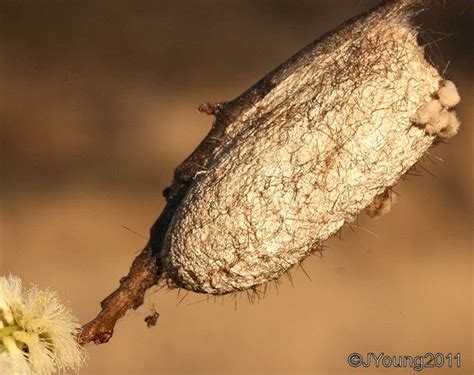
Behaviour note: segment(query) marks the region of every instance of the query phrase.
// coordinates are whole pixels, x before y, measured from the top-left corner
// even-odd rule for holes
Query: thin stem
[[[120,281],[120,286],[111,294],[101,302],[101,310],[97,317],[85,325],[83,327],[78,341],[83,345],[92,342],[96,344],[107,343],[112,336],[116,322],[130,309],[136,309],[143,304],[144,297],[147,290],[158,283],[160,276],[160,271],[154,253],[148,245],[134,260],[127,276],[123,277]]]

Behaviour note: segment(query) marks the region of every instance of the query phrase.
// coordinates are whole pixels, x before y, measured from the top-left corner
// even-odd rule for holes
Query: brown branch
[[[147,290],[158,283],[160,273],[156,258],[150,246],[147,246],[134,260],[127,276],[123,277],[120,281],[120,286],[111,294],[101,302],[101,311],[96,318],[86,324],[83,328],[78,341],[83,345],[93,341],[96,344],[107,343],[113,334],[115,323],[130,309],[136,309],[143,304],[144,297]]]

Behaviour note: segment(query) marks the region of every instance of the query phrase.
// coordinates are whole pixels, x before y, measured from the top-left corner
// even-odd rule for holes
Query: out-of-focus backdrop
[[[173,168],[191,152],[208,130],[213,119],[194,110],[200,103],[231,99],[313,39],[375,3],[370,1],[288,0],[262,1],[5,1],[0,1],[0,136],[1,190],[0,274],[18,274],[24,282],[55,289],[84,324],[98,312],[100,300],[113,290],[146,240],[135,231],[145,236],[164,204],[161,192],[171,180]],[[422,176],[409,178],[396,188],[401,197],[391,213],[377,222],[361,216],[359,231],[344,230],[342,240],[332,239],[323,257],[308,259],[304,265],[311,280],[300,270],[293,270],[293,284],[285,277],[277,292],[273,286],[262,301],[252,304],[242,295],[235,308],[232,298],[205,301],[202,296],[189,294],[182,302],[175,291],[152,293],[141,309],[121,320],[110,343],[99,347],[89,346],[90,362],[82,374],[307,374],[382,373],[380,368],[349,369],[346,357],[351,353],[384,352],[391,355],[416,355],[428,352],[462,354],[462,369],[427,370],[423,373],[468,373],[472,372],[473,302],[472,224],[473,182],[473,10],[471,0],[438,1],[419,18],[433,59],[457,84],[463,100],[458,110],[463,126],[458,136],[431,151],[444,161],[423,164],[431,173],[420,169]],[[155,328],[147,329],[143,320],[154,305],[161,315]],[[399,369],[382,370],[384,374],[401,373]]]

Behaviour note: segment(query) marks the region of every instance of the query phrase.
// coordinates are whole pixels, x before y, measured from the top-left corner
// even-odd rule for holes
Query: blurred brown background
[[[208,130],[212,119],[194,111],[201,102],[231,99],[313,39],[375,3],[370,1],[290,1],[214,1],[16,1],[0,0],[0,134],[1,192],[0,273],[19,275],[26,282],[56,289],[83,323],[97,314],[100,300],[113,290],[146,240],[121,226],[129,227],[146,236],[164,203],[161,193],[172,177],[173,168],[191,152]],[[311,258],[304,264],[312,282],[299,269],[293,272],[294,288],[286,277],[277,293],[273,287],[260,303],[250,304],[245,296],[239,298],[236,310],[230,298],[201,303],[203,296],[189,294],[179,305],[176,291],[153,293],[141,309],[120,322],[110,344],[89,348],[90,362],[81,374],[284,374],[409,373],[414,370],[349,368],[346,357],[352,352],[418,355],[427,352],[462,352],[462,369],[426,370],[422,373],[472,373],[473,302],[472,211],[473,198],[473,149],[472,0],[439,1],[421,18],[433,58],[457,84],[463,99],[458,111],[463,125],[459,135],[432,152],[444,160],[428,167],[436,176],[413,177],[398,186],[401,199],[389,215],[376,222],[360,217],[365,230],[344,230],[342,240],[332,239],[323,258]],[[161,315],[155,328],[148,330],[143,321],[153,303]]]

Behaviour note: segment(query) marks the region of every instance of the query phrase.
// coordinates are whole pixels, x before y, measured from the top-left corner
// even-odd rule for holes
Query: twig
[[[147,290],[158,283],[160,275],[159,268],[151,247],[147,246],[134,260],[127,276],[123,277],[120,281],[120,285],[114,292],[101,302],[101,311],[97,317],[83,327],[79,340],[82,345],[92,342],[96,344],[107,343],[112,336],[116,322],[130,309],[136,309],[143,304],[144,297]]]

